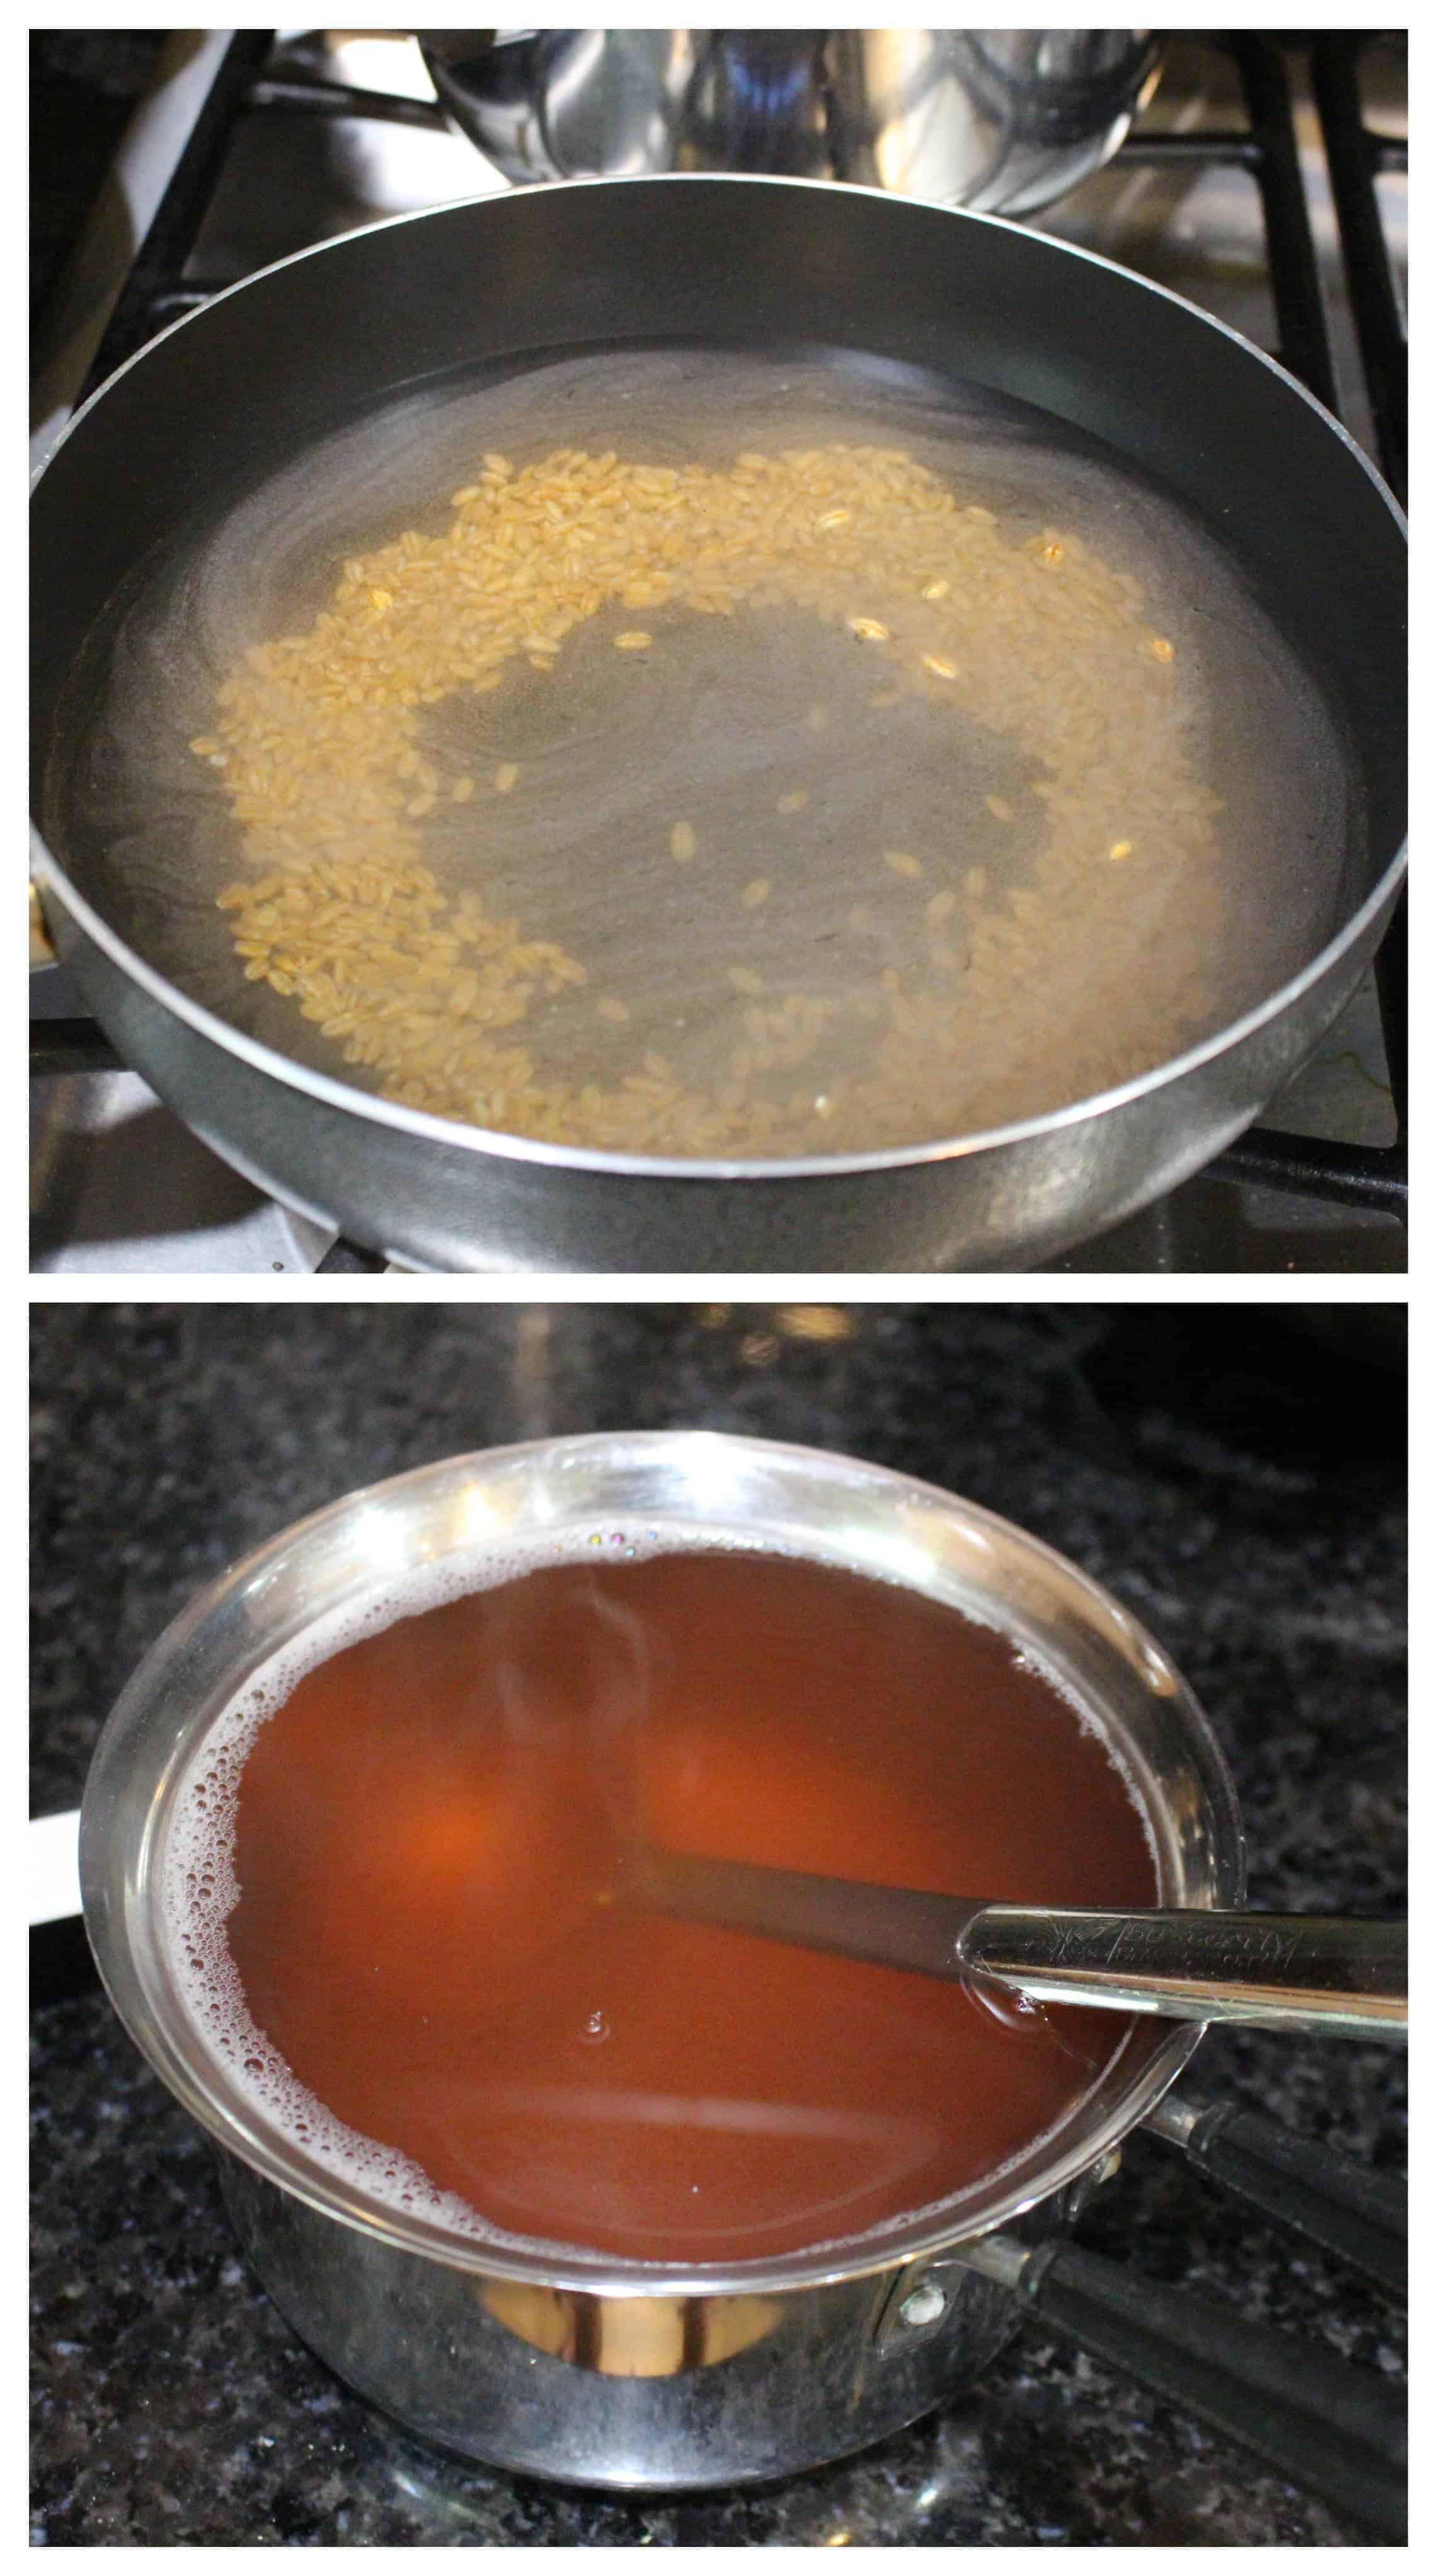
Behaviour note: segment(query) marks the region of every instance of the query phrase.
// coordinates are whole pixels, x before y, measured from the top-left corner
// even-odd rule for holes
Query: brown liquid
[[[397,1623],[313,1669],[257,1735],[239,1783],[230,1946],[252,2017],[323,2106],[359,2133],[401,2152],[499,2230],[647,2260],[738,2263],[853,2234],[961,2189],[1031,2142],[1084,2094],[1128,2025],[1098,2012],[996,2013],[962,1987],[629,1910],[623,1856],[640,1831],[675,1848],[999,1900],[1152,1904],[1155,1867],[1137,1809],[1100,1742],[1007,1641],[917,1593],[788,1557],[695,1552],[547,1567]]]

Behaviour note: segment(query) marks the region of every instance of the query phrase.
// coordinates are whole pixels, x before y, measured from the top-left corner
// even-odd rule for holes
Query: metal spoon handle
[[[1407,2032],[1407,1925],[1354,1919],[1193,1910],[1114,1911],[990,1905],[972,1917],[958,1939],[961,1966],[1015,1987],[1032,2000],[1102,2006],[1207,2022],[1221,2021],[1405,2043]]]
[[[949,1979],[985,1978],[1010,1986],[1029,1998],[1206,2021],[1221,2020],[1406,2043],[1406,1924],[1212,1911],[1069,1909],[992,1904],[745,1863],[650,1851],[637,1869],[629,1892],[647,1909]]]
[[[646,1910],[957,1981],[969,1972],[959,1957],[959,1941],[983,1907],[947,1896],[736,1861],[707,1859],[649,1848],[635,1868],[629,1892]]]

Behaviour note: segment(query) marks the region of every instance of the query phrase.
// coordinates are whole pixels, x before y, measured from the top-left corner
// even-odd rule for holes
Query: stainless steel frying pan
[[[1392,499],[1341,427],[1263,354],[1178,299],[1095,257],[986,217],[805,181],[703,176],[575,183],[442,209],[347,236],[267,270],[152,342],[81,410],[47,463],[35,495],[33,741],[40,892],[50,933],[115,1045],[215,1150],[268,1191],[411,1265],[438,1270],[935,1270],[1025,1265],[1078,1242],[1181,1181],[1240,1133],[1313,1048],[1371,959],[1400,891],[1405,823],[1404,536]],[[915,367],[1039,409],[1179,499],[1227,551],[1322,689],[1366,823],[1366,849],[1343,896],[1341,928],[1295,974],[1186,1055],[1105,1095],[984,1135],[943,1136],[896,1151],[790,1161],[704,1163],[560,1148],[456,1125],[384,1102],[261,1043],[187,988],[184,938],[113,853],[74,846],[46,812],[42,785],[70,721],[76,665],[108,602],[189,519],[260,486],[305,448],[401,392],[562,351],[696,342],[747,350],[803,347]]]

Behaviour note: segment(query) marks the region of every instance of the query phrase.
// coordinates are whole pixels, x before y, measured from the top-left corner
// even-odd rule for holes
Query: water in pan
[[[348,2189],[476,2240],[576,2246],[646,2263],[740,2263],[845,2239],[972,2187],[1078,2108],[1126,2027],[1107,2015],[994,2008],[957,1986],[649,1916],[625,1898],[636,1836],[707,1853],[1015,1900],[1153,1902],[1156,1864],[1135,1795],[1094,1722],[1003,1637],[925,1594],[784,1554],[718,1547],[700,1531],[637,1529],[434,1568],[299,1641],[251,1684],[192,1756],[163,1849],[163,1895],[177,1973],[198,2029],[263,2119]]]
[[[191,532],[103,620],[74,682],[66,758],[50,782],[51,831],[136,946],[202,999],[286,1052],[439,1113],[602,1147],[715,1154],[881,1150],[1057,1107],[1163,1060],[1252,1004],[1315,952],[1341,919],[1362,848],[1344,760],[1317,692],[1230,562],[1173,503],[1033,412],[850,358],[631,351],[552,358],[387,405]],[[721,616],[609,594],[546,651],[513,653],[484,695],[447,677],[432,703],[362,706],[360,740],[323,742],[325,710],[247,677],[246,654],[296,636],[309,689],[337,648],[316,623],[340,596],[342,641],[410,603],[406,585],[451,579],[453,500],[496,450],[520,473],[562,452],[724,477],[739,458],[807,457],[772,485],[806,550],[798,589],[738,583]],[[912,528],[881,501],[864,539],[871,449],[903,454],[957,504],[932,526],[934,582],[893,573]],[[408,770],[344,825],[338,846],[369,900],[342,894],[313,933],[314,838],[361,788],[383,723]],[[566,466],[528,498],[534,542],[513,557],[540,602]],[[337,918],[347,909],[403,965],[369,967],[356,996]],[[218,913],[217,893],[279,875],[281,910]],[[238,673],[249,711],[227,735],[219,695]],[[392,548],[410,530],[430,545],[417,571]],[[812,572],[817,543],[833,549],[833,577]]]

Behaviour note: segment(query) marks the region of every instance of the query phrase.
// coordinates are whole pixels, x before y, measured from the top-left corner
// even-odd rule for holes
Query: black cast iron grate
[[[276,107],[323,116],[366,116],[448,130],[438,106],[354,88],[314,75],[271,77],[272,32],[236,33],[120,296],[83,391],[86,396],[158,331],[208,300],[222,286],[184,274],[240,119]],[[1132,167],[1232,165],[1250,172],[1259,190],[1278,335],[1275,355],[1332,412],[1342,411],[1300,163],[1291,91],[1281,45],[1273,36],[1242,33],[1221,37],[1237,65],[1248,119],[1247,130],[1132,133],[1118,155]],[[1405,330],[1382,227],[1376,181],[1386,172],[1407,169],[1407,145],[1371,130],[1363,114],[1361,66],[1367,35],[1345,32],[1310,36],[1312,76],[1381,471],[1401,503],[1406,500],[1407,362]],[[1254,1127],[1207,1168],[1215,1175],[1406,1219],[1407,918],[1405,892],[1375,965],[1397,1134],[1392,1146],[1372,1147]],[[37,1025],[32,1070],[69,1071],[115,1061],[101,1035],[87,1023],[53,1022]],[[319,1265],[326,1270],[383,1269],[383,1258],[341,1243]]]

